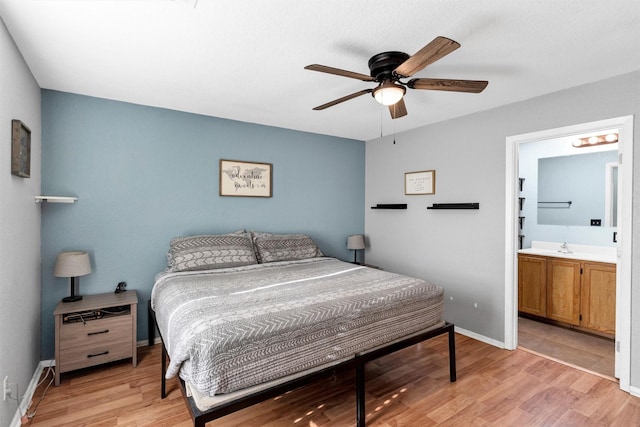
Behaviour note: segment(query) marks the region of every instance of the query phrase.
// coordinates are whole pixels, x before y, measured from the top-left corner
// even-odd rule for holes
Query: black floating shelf
[[[407,204],[377,204],[376,206],[372,206],[371,209],[407,209]]]
[[[431,206],[427,207],[427,209],[475,209],[475,210],[479,209],[479,203],[443,203],[437,204],[435,203]]]

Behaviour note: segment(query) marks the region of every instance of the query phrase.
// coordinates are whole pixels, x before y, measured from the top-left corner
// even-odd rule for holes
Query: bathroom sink
[[[566,250],[562,248],[563,242],[546,242],[532,241],[532,248],[520,249],[518,253],[579,260],[612,263],[616,263],[617,259],[616,254],[617,254],[616,247],[593,246],[587,245],[581,245],[569,243],[566,244]]]

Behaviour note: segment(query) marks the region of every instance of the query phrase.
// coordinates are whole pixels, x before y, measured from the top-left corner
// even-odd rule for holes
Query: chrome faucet
[[[566,242],[563,242],[558,251],[560,253],[562,253],[569,254],[573,252],[569,250],[569,249]]]

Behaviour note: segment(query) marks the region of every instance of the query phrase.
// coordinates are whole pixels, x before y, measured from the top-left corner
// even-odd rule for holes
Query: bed
[[[455,347],[453,325],[442,320],[444,301],[442,288],[419,279],[345,262],[323,255],[313,240],[307,236],[240,231],[223,235],[179,237],[171,240],[167,270],[157,275],[149,304],[150,325],[156,325],[163,342],[161,395],[166,396],[165,379],[177,376],[196,426],[203,426],[207,422],[304,384],[337,369],[356,368],[357,424],[364,427],[364,364],[368,361],[437,335],[449,333],[450,380],[455,382]]]

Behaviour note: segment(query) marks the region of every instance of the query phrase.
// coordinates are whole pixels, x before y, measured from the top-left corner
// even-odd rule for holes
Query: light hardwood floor
[[[588,334],[582,332],[540,322],[525,318],[518,317],[518,343],[520,347],[596,373],[614,380],[615,366],[615,345],[613,340]]]
[[[457,334],[458,382],[450,383],[448,377],[447,338],[442,336],[384,357],[367,365],[367,425],[386,427],[416,426],[640,426],[640,399],[621,391],[615,382],[563,365],[521,350],[509,351],[500,349]],[[168,381],[168,397],[162,401],[159,397],[160,346],[138,348],[138,368],[127,362],[62,375],[61,387],[50,388],[31,423],[33,427],[54,426],[190,426],[191,420],[175,380]],[[355,426],[355,395],[353,373],[345,372],[229,415],[207,424],[212,427],[247,426],[263,427],[290,426]],[[35,406],[44,383],[34,395]]]

